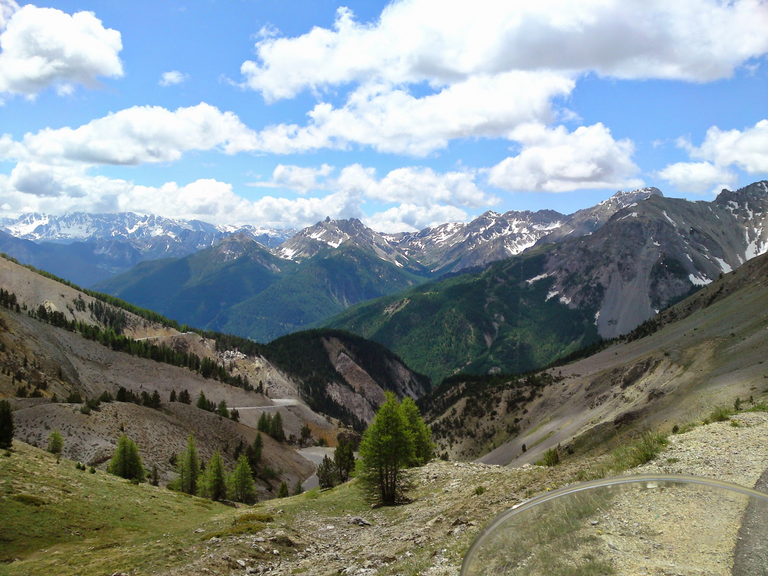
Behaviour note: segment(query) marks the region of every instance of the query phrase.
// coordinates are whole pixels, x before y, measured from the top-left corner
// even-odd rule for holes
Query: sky
[[[323,219],[356,218],[380,232],[418,230],[448,221],[467,221],[486,211],[554,209],[566,214],[593,205],[618,191],[656,185],[667,196],[711,201],[722,188],[735,189],[768,176],[768,0],[472,0],[333,1],[329,0],[75,0],[37,4],[0,0],[0,219],[30,212],[133,212],[227,224],[299,229]]]

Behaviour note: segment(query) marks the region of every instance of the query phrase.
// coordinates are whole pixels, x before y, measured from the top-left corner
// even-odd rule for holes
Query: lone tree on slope
[[[117,476],[128,479],[142,481],[146,476],[146,470],[144,469],[137,445],[123,433],[118,442],[117,449],[108,466],[108,472]]]
[[[423,453],[419,459],[416,455],[416,437],[419,433],[416,426],[410,422],[405,410],[392,393],[387,392],[385,402],[380,407],[373,421],[363,436],[360,447],[361,472],[359,476],[363,488],[368,499],[383,505],[393,505],[407,501],[406,494],[409,488],[408,476],[405,469],[422,462],[427,455]]]

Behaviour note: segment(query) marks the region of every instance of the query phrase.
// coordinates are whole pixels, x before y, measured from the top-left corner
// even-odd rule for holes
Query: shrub
[[[550,467],[558,465],[560,462],[560,455],[559,451],[557,447],[551,448],[545,451],[541,460],[540,460],[535,464]]]
[[[47,451],[55,455],[57,459],[57,463],[59,462],[64,443],[63,438],[58,430],[54,429],[50,434],[48,440],[48,444]]]

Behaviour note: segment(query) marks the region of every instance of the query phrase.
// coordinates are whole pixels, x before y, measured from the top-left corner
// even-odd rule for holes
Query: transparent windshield
[[[471,546],[464,560],[461,576],[512,575],[580,576],[585,575],[768,575],[768,495],[732,484],[695,477],[659,475],[618,477],[576,485],[540,496],[500,515],[488,525]]]

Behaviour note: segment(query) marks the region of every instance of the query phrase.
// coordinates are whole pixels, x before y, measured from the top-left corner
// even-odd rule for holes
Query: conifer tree
[[[261,460],[263,449],[263,440],[260,432],[258,432],[253,442],[246,450],[246,455],[253,473],[255,475],[257,467]]]
[[[301,479],[297,479],[296,483],[293,490],[292,495],[299,495],[303,493],[304,489],[300,480]]]
[[[412,435],[414,443],[414,457],[408,466],[420,466],[429,462],[433,458],[434,445],[431,440],[431,431],[426,425],[415,402],[409,397],[405,397],[400,404],[400,408],[405,417]]]
[[[312,435],[310,427],[306,424],[304,424],[301,429],[300,436],[300,445],[303,446],[308,442]]]
[[[216,411],[216,413],[220,416],[227,418],[229,417],[229,411],[227,407],[227,404],[225,400],[222,400],[218,405]]]
[[[318,478],[319,485],[321,489],[333,488],[336,484],[336,473],[333,461],[328,455],[325,455],[321,463],[318,467],[316,474]]]
[[[285,440],[285,435],[283,427],[282,418],[280,412],[276,412],[272,418],[271,422],[270,427],[269,435],[276,440],[281,442]]]
[[[173,389],[170,394],[169,398],[169,402],[176,402],[177,400],[177,395],[175,389]]]
[[[60,460],[61,453],[63,449],[64,441],[58,429],[54,429],[50,434],[48,440],[48,444],[47,451],[55,455],[58,463]]]
[[[196,402],[196,407],[200,409],[207,410],[205,411],[209,410],[209,403],[203,391],[201,389],[201,391]]]
[[[186,404],[191,404],[191,399],[189,391],[185,389],[180,392],[179,397],[179,402]]]
[[[141,481],[145,478],[146,472],[143,466],[141,458],[139,454],[137,445],[124,434],[119,439],[116,451],[111,460],[108,466],[108,472],[126,479],[137,480]]]
[[[219,452],[215,451],[206,468],[205,473],[200,481],[201,494],[213,500],[217,501],[226,499],[227,492],[226,479],[226,475],[223,460]]]
[[[241,455],[238,460],[237,466],[229,478],[228,485],[229,493],[232,500],[245,503],[253,503],[256,499],[256,494],[255,487],[247,457],[245,455]]]
[[[287,484],[285,481],[282,481],[280,485],[277,493],[277,497],[280,498],[284,498],[289,496],[289,492]]]
[[[14,425],[12,412],[10,402],[6,400],[0,400],[0,449],[10,449],[11,447],[15,429]]]
[[[339,483],[343,483],[348,480],[355,465],[355,461],[352,444],[342,435],[340,435],[337,446],[334,452],[334,466]]]
[[[194,436],[191,434],[189,435],[186,449],[177,458],[176,470],[177,476],[176,485],[181,492],[192,494],[196,493],[198,479],[200,471],[200,464]]]
[[[257,426],[258,431],[263,432],[270,435],[271,426],[271,422],[272,418],[267,412],[262,412],[260,416],[258,421]]]
[[[407,420],[396,397],[390,392],[386,392],[386,400],[380,407],[373,421],[365,432],[360,445],[361,472],[359,476],[363,488],[368,499],[384,505],[394,505],[406,500],[405,495],[409,487],[407,476],[404,469],[413,462],[415,453],[413,435]]]

